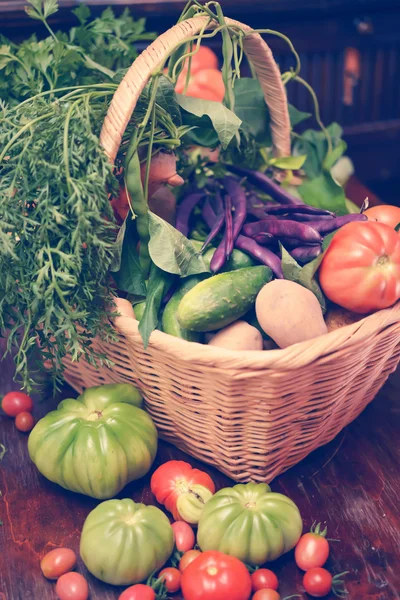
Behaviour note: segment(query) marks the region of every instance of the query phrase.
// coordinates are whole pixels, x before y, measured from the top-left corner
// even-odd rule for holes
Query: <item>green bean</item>
[[[128,199],[130,199],[130,205],[136,219],[137,230],[140,242],[139,253],[139,258],[144,277],[147,277],[150,267],[151,262],[148,249],[149,237],[148,208],[141,180],[140,162],[137,150],[137,131],[135,131],[131,139],[126,155],[124,176]]]
[[[232,69],[233,45],[229,29],[230,28],[221,30],[221,32],[223,43],[222,47],[223,59],[222,75],[225,86],[225,92],[224,103],[230,110],[234,111],[234,95],[232,81]],[[226,25],[222,9],[219,3],[215,3],[215,6],[218,19],[221,26]]]

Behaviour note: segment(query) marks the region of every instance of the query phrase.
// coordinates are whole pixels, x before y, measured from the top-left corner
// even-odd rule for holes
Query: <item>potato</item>
[[[265,285],[259,293],[256,299],[256,315],[259,323],[265,332],[277,343],[280,348],[285,348],[296,343],[314,338],[327,333],[327,329],[319,302],[312,292],[299,284],[288,280],[278,279]]]
[[[365,315],[353,313],[343,308],[339,307],[334,307],[328,311],[325,317],[328,332],[336,330],[347,325],[352,324],[360,320],[365,317]]]
[[[248,324],[247,322],[239,320],[222,329],[209,341],[209,345],[223,348],[231,350],[263,350],[263,341],[261,333],[254,327]]]

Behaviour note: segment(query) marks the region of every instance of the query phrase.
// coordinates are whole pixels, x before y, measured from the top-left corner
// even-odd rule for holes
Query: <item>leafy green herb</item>
[[[288,108],[289,116],[292,128],[311,117],[311,113],[300,111],[297,108],[290,104],[288,104]]]
[[[258,80],[250,78],[236,79],[234,86],[235,104],[235,113],[242,122],[242,128],[249,132],[262,147],[267,147],[272,144],[270,128],[270,121],[268,108],[265,102],[264,95]]]
[[[317,298],[324,313],[326,310],[326,299],[318,283],[315,278],[315,274],[322,259],[321,255],[303,267],[300,266],[291,256],[280,243],[280,247],[282,255],[282,268],[284,276],[287,279],[295,282],[312,291]]]
[[[220,103],[191,97],[178,94],[177,97],[180,107],[185,111],[182,116],[183,118],[183,124],[199,127],[202,127],[206,121],[199,122],[199,119],[205,118],[211,122],[212,127],[215,131],[221,144],[222,148],[226,148],[238,131],[242,121],[232,112]]]
[[[137,249],[137,245],[139,241],[135,222],[129,213],[127,218],[120,230],[118,235],[117,244],[121,238],[123,239],[120,266],[119,270],[113,273],[113,277],[119,290],[135,295],[135,297],[146,297],[146,286],[139,259]]]
[[[166,272],[184,277],[210,271],[201,255],[187,238],[176,229],[158,216],[150,212],[149,215],[149,229],[150,235],[149,250],[151,258],[158,267]]]
[[[343,188],[336,183],[329,172],[325,171],[311,179],[307,179],[298,187],[298,191],[305,203],[316,207],[330,210],[340,215],[347,214],[346,198]]]
[[[173,276],[159,268],[153,263],[150,269],[147,294],[145,308],[143,315],[139,323],[139,331],[142,337],[145,349],[146,348],[151,334],[157,327],[159,320],[159,313],[162,300],[173,280]]]

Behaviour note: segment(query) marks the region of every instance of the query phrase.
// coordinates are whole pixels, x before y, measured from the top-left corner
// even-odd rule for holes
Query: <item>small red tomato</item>
[[[179,565],[179,569],[181,573],[183,573],[185,569],[189,566],[189,564],[193,562],[201,553],[199,550],[190,550],[184,554],[181,559]]]
[[[324,597],[331,591],[332,587],[332,576],[326,569],[320,568],[312,568],[306,572],[303,578],[303,584],[306,592],[310,595],[314,597]]]
[[[81,574],[74,572],[70,572],[62,575],[58,580],[56,586],[56,593],[59,600],[87,600],[89,596],[89,588],[86,579]]]
[[[31,412],[33,408],[33,403],[31,397],[26,394],[22,392],[17,391],[8,392],[3,398],[1,406],[6,415],[12,417],[16,417],[19,413],[24,412]]]
[[[57,579],[62,575],[72,570],[76,563],[76,556],[75,552],[68,548],[57,548],[46,554],[41,561],[40,565],[43,575],[48,579]]]
[[[168,592],[172,593],[176,592],[180,589],[181,585],[181,574],[179,570],[173,567],[169,567],[164,569],[159,573],[158,578],[162,578],[166,588]]]
[[[252,590],[255,592],[259,590],[269,588],[267,589],[277,590],[279,585],[277,576],[271,570],[263,568],[265,569],[259,569],[253,572],[251,576],[252,582]]]
[[[252,596],[252,600],[280,600],[281,598],[280,594],[276,591],[272,589],[260,589]]]
[[[329,544],[325,537],[326,533],[326,529],[322,532],[320,532],[320,524],[318,524],[317,529],[303,535],[300,539],[295,549],[295,560],[298,567],[304,571],[307,571],[312,568],[317,567],[322,567],[326,562],[329,556]]]
[[[143,584],[137,584],[128,588],[120,595],[118,600],[156,600],[156,596],[154,590],[150,586]]]
[[[194,547],[195,543],[195,536],[193,530],[189,524],[184,521],[177,521],[172,524],[172,528],[174,532],[174,536],[175,542],[176,547],[179,552],[186,552],[190,550]]]
[[[34,419],[31,413],[27,412],[21,412],[16,416],[15,421],[15,425],[18,430],[25,433],[31,431],[35,423]]]

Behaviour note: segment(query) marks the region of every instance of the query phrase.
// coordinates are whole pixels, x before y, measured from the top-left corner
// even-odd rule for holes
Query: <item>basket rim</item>
[[[351,346],[364,342],[379,331],[384,329],[400,321],[400,301],[391,307],[380,310],[363,318],[355,323],[350,324],[313,339],[294,344],[286,348],[264,351],[257,351],[229,350],[189,341],[178,338],[157,330],[153,331],[149,340],[148,349],[153,349],[167,353],[169,358],[177,357],[181,360],[208,367],[250,370],[277,369],[295,369],[306,365],[317,359],[343,350]],[[143,343],[138,328],[138,321],[134,318],[131,304],[125,299],[116,299],[117,308],[122,310],[120,316],[113,318],[113,324],[118,333],[122,334],[129,342],[129,338],[138,339]]]

